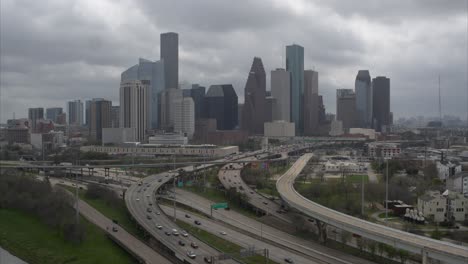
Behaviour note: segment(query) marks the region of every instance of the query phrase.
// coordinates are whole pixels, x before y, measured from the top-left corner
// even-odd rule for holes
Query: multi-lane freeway
[[[294,188],[294,182],[296,178],[314,154],[309,153],[300,157],[290,169],[281,177],[277,180],[277,189],[283,199],[292,207],[311,217],[323,222],[362,236],[406,250],[418,254],[422,254],[423,263],[427,263],[427,257],[449,263],[458,264],[464,264],[468,263],[468,248],[445,242],[409,233],[373,223],[341,213],[313,202],[300,195]]]

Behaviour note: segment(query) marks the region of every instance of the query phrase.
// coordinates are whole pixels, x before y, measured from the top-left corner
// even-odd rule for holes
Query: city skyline
[[[213,18],[182,16],[182,20],[176,21],[170,17],[166,4],[124,3],[118,5],[102,2],[111,14],[106,19],[99,15],[99,11],[90,12],[87,20],[79,14],[92,10],[93,6],[78,1],[75,9],[54,15],[52,11],[61,7],[59,3],[50,3],[47,10],[37,5],[7,2],[2,2],[1,17],[1,94],[0,123],[14,117],[27,117],[27,107],[64,107],[68,100],[101,97],[118,103],[119,74],[141,56],[155,61],[160,57],[159,33],[173,31],[179,33],[179,80],[188,88],[194,82],[207,87],[219,83],[232,83],[241,103],[244,99],[245,71],[249,69],[252,56],[262,57],[265,67],[268,91],[270,87],[270,70],[285,68],[285,46],[295,43],[304,47],[304,68],[317,70],[321,76],[319,86],[328,113],[335,111],[335,89],[353,89],[357,70],[368,69],[372,76],[388,76],[392,81],[392,94],[391,107],[395,119],[404,116],[437,115],[437,76],[441,75],[442,99],[442,115],[456,115],[466,119],[466,39],[458,36],[466,34],[465,2],[442,3],[421,1],[409,3],[382,2],[378,7],[363,1],[353,8],[344,4],[314,2],[289,4],[274,1],[271,6],[252,3],[252,11],[202,2],[188,10],[217,10],[220,23],[209,23]],[[33,23],[17,23],[15,19],[22,19],[21,15],[10,15],[12,9],[31,15],[31,22],[43,17],[50,17],[42,27]],[[70,38],[60,38],[56,26],[71,19],[68,25],[73,36],[64,34]],[[132,12],[128,17],[117,17],[118,11],[129,9],[142,14],[137,20]],[[121,40],[133,34],[140,39],[136,43]],[[284,26],[274,21],[278,18],[291,18]],[[386,13],[378,17],[374,15],[378,9],[387,9]],[[303,23],[320,14],[313,25]],[[89,32],[81,30],[93,25],[97,26]],[[285,34],[274,35],[279,30]],[[425,30],[430,27],[431,35]],[[156,5],[162,6],[158,12]],[[301,30],[309,34],[299,34]]]

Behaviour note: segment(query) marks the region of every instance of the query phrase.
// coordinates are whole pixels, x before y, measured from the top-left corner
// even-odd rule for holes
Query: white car
[[[196,254],[192,251],[187,251],[187,256],[191,258],[191,259],[195,259],[196,258]]]
[[[162,229],[164,227],[161,225],[156,225],[157,230],[158,229]]]
[[[227,235],[227,233],[223,231],[221,231],[220,234],[223,235]]]
[[[185,231],[181,231],[181,235],[184,237],[188,237],[188,233]]]
[[[140,199],[138,198],[136,198],[136,201],[140,201]]]
[[[176,229],[172,229],[172,233],[174,236],[178,236],[179,234],[178,230]]]

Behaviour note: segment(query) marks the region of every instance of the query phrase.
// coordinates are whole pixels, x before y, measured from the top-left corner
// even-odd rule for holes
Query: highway
[[[257,237],[269,242],[274,245],[279,245],[291,252],[299,252],[310,259],[321,262],[330,263],[356,263],[363,264],[372,262],[337,251],[316,243],[302,239],[298,237],[269,226],[235,211],[231,210],[219,210],[213,210],[213,219],[223,222],[251,236]],[[176,199],[179,203],[184,204],[205,214],[210,215],[210,206],[212,202],[202,197],[182,189],[176,189]]]
[[[96,210],[85,202],[79,199],[79,209],[81,214],[87,219],[102,229],[107,231],[107,233],[136,256],[145,263],[150,264],[170,264],[171,262],[156,252],[148,246],[130,234],[119,226],[113,224],[111,219],[109,219]],[[116,226],[118,231],[116,232],[111,231],[113,226]]]
[[[309,200],[302,196],[295,190],[293,185],[296,178],[314,154],[309,153],[300,157],[290,169],[281,177],[277,181],[277,189],[283,200],[287,202],[290,206],[307,215],[328,224],[353,233],[361,235],[361,236],[418,254],[422,254],[423,263],[427,263],[429,257],[430,258],[453,264],[464,264],[468,263],[468,248],[445,242],[436,240],[380,225],[341,213],[320,205]]]
[[[253,246],[256,250],[268,249],[269,253],[269,258],[279,263],[283,263],[285,258],[291,258],[296,264],[305,264],[328,263],[323,261],[313,260],[310,258],[306,258],[299,254],[291,252],[282,248],[256,238],[237,231],[218,222],[202,217],[193,214],[187,211],[182,210],[178,210],[177,219],[187,223],[192,224],[194,220],[200,221],[201,225],[197,226],[197,227],[221,238],[227,240],[244,248],[249,248]],[[172,208],[167,206],[160,206],[168,214],[172,212]],[[190,218],[184,217],[189,214]],[[225,232],[225,235],[222,235],[221,232]]]
[[[217,256],[221,253],[195,238],[190,236],[186,238],[180,235],[176,236],[172,235],[166,235],[165,231],[172,232],[172,229],[176,229],[180,232],[180,228],[164,214],[156,203],[154,195],[160,186],[171,179],[176,173],[166,172],[151,176],[142,180],[142,185],[135,184],[129,187],[125,195],[125,199],[128,210],[136,220],[145,230],[175,253],[175,256],[182,261],[190,263],[204,263],[203,257]],[[187,256],[187,251],[192,251],[196,254],[196,258],[192,259]],[[189,245],[193,242],[198,244],[199,248],[194,249]],[[236,263],[231,260],[227,260],[220,263]],[[185,246],[179,245],[179,241],[184,241]],[[160,229],[156,228],[159,224],[163,227]],[[151,208],[152,212],[147,212],[148,208]]]

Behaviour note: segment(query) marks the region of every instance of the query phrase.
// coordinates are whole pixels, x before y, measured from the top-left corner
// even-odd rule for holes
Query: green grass
[[[258,218],[254,211],[250,210],[247,208],[242,207],[234,203],[229,203],[229,201],[228,197],[226,197],[224,192],[220,190],[212,188],[206,188],[206,192],[204,192],[202,188],[194,186],[189,186],[191,187],[185,187],[182,189],[192,192],[205,198],[209,200],[217,203],[222,202],[228,202],[230,209],[249,217],[254,218]]]
[[[133,258],[117,245],[110,240],[101,229],[82,218],[80,221],[84,222],[86,229],[85,241],[79,245],[72,244],[64,241],[62,237],[56,230],[52,229],[41,222],[36,217],[17,211],[5,209],[0,209],[0,245],[7,250],[30,264],[57,264],[62,263],[79,264],[110,263],[114,264],[137,263]]]
[[[368,183],[368,176],[366,175],[349,175],[345,177],[348,182],[355,183],[361,183],[362,181],[362,177],[364,177],[364,183]]]
[[[397,216],[393,214],[394,213],[389,211],[387,214],[387,215],[389,218],[392,217],[397,217]],[[385,218],[385,212],[378,214],[378,217],[381,218]]]
[[[232,255],[243,262],[243,263],[250,264],[266,263],[265,257],[260,255],[256,255],[240,259],[239,255],[240,251],[242,247],[238,245],[219,237],[199,228],[196,227],[182,221],[178,220],[176,223],[188,232],[196,237],[200,240],[207,244],[212,246],[218,250],[228,254]],[[273,264],[277,263],[269,259],[268,262]]]

